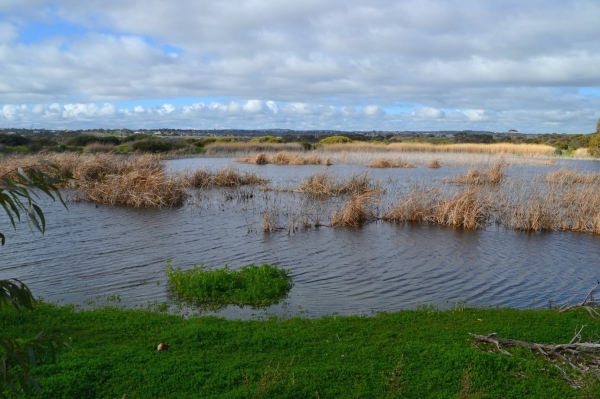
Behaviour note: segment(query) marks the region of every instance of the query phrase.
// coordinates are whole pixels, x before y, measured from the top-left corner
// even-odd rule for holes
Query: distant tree
[[[0,144],[4,144],[6,146],[25,146],[29,144],[30,140],[29,138],[25,137],[15,134],[8,135],[6,134],[0,134]]]
[[[120,140],[114,136],[105,136],[83,135],[79,135],[70,139],[66,143],[67,145],[76,146],[85,146],[91,143],[96,142],[103,144],[111,144],[116,145],[120,144]]]
[[[490,143],[494,142],[493,135],[489,134],[479,134],[460,132],[455,134],[455,143]]]
[[[600,157],[600,119],[599,119],[596,125],[596,132],[592,136],[590,139],[588,147],[588,151],[589,155],[596,157]]]

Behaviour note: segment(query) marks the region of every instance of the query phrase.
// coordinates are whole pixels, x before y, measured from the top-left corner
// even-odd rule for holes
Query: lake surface
[[[300,208],[322,213],[324,222],[330,205],[308,201],[304,195],[262,190],[257,187],[243,189],[252,194],[252,200],[240,200],[240,190],[212,190],[195,195],[189,205],[172,209],[133,209],[121,206],[68,203],[69,211],[48,200],[41,200],[47,221],[47,235],[32,234],[25,222],[13,232],[3,214],[0,223],[8,241],[0,250],[0,279],[18,278],[27,283],[35,295],[49,300],[80,304],[89,299],[105,303],[107,296],[118,295],[125,306],[143,305],[153,301],[172,303],[164,273],[167,258],[184,269],[203,263],[208,268],[219,268],[227,263],[231,269],[250,264],[271,263],[292,271],[294,286],[285,302],[263,310],[230,306],[215,313],[230,318],[246,318],[263,314],[292,315],[300,312],[309,316],[337,313],[344,315],[413,308],[419,303],[447,308],[457,301],[480,306],[540,307],[582,300],[600,277],[600,237],[588,234],[557,232],[530,234],[495,227],[474,231],[435,226],[375,222],[359,228],[333,228],[325,227],[265,233],[261,229],[262,213],[268,209],[278,209],[282,217]],[[356,166],[260,166],[235,164],[231,159],[196,158],[168,162],[171,169],[217,168],[227,165],[256,172],[270,179],[273,187],[296,187],[309,175],[322,171],[341,176],[362,173],[367,169]],[[370,170],[369,176],[395,189],[446,178],[465,172],[467,168]],[[507,169],[507,175],[543,174],[557,167],[515,167]],[[598,162],[579,162],[571,164],[582,170],[598,171]]]

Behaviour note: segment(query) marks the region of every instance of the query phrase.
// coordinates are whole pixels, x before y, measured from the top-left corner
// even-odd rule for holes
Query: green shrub
[[[230,137],[205,137],[199,141],[200,143],[203,147],[209,144],[215,143],[218,142],[237,142],[238,140],[234,138]]]
[[[250,143],[285,143],[283,142],[285,141],[280,138],[275,137],[271,136],[262,136],[264,137],[255,138],[250,140]]]
[[[2,144],[6,146],[16,147],[17,146],[25,146],[29,144],[30,140],[29,138],[18,135],[13,134],[9,135],[5,134],[0,134],[0,144]]]
[[[350,143],[353,141],[349,138],[344,136],[332,136],[323,139],[318,142],[321,144],[333,144],[346,143]]]
[[[173,269],[167,260],[166,274],[174,294],[184,299],[188,299],[200,304],[213,305],[224,305],[233,304],[242,306],[247,305],[254,307],[269,306],[284,298],[290,290],[292,286],[290,271],[266,264],[259,266],[251,265],[242,267],[239,271],[229,270],[226,265],[223,269],[206,270],[201,266],[194,265],[193,269],[184,271],[179,268]]]
[[[84,147],[89,144],[93,142],[97,142],[103,144],[111,144],[116,145],[120,144],[120,140],[116,137],[112,136],[103,136],[83,135],[79,135],[72,138],[65,143],[70,146],[82,146]]]
[[[314,147],[314,145],[312,143],[303,141],[298,143],[303,147],[303,148],[305,151],[309,151],[313,149]]]
[[[129,142],[142,140],[152,138],[152,136],[151,135],[141,134],[133,134],[121,139],[121,143],[125,143]]]
[[[165,140],[146,140],[144,141],[137,141],[131,146],[135,151],[156,153],[159,152],[167,152],[172,150],[177,149],[182,147],[182,145],[176,142]]]

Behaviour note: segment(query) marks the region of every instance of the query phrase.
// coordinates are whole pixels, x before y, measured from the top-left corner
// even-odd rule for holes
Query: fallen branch
[[[591,290],[582,302],[577,304],[571,305],[565,305],[561,307],[558,311],[560,313],[570,310],[578,308],[583,308],[587,310],[590,315],[593,319],[597,320],[597,316],[600,317],[600,314],[592,306],[598,306],[599,303],[594,299],[593,295],[596,290],[600,287],[600,279],[597,285]]]
[[[576,333],[569,343],[563,344],[543,344],[496,337],[496,333],[492,333],[485,335],[470,334],[476,342],[486,343],[494,345],[498,351],[509,356],[513,355],[503,347],[519,347],[528,348],[539,353],[546,358],[559,361],[569,365],[573,369],[581,373],[589,373],[600,374],[600,342],[581,342],[582,338],[581,333],[585,327],[584,324]],[[578,384],[567,376],[563,370],[563,375],[574,387],[578,387]]]

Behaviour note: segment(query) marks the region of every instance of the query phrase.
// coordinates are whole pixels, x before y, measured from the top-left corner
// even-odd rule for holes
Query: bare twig
[[[596,320],[600,315],[592,306],[598,306],[598,302],[594,299],[593,295],[596,290],[600,287],[600,281],[598,281],[598,284],[592,289],[590,291],[583,301],[579,303],[572,305],[565,305],[561,307],[558,311],[560,313],[570,310],[578,308],[582,308],[586,309],[592,318]]]
[[[492,333],[485,335],[470,334],[475,341],[494,345],[498,351],[509,356],[513,355],[503,347],[518,347],[529,348],[542,354],[544,357],[567,364],[574,370],[584,374],[589,373],[600,374],[600,342],[582,342],[582,332],[586,325],[580,327],[568,344],[543,344],[496,337],[496,333]],[[560,367],[555,365],[561,372],[567,381],[568,381],[575,387],[579,389],[580,385],[568,376]]]

